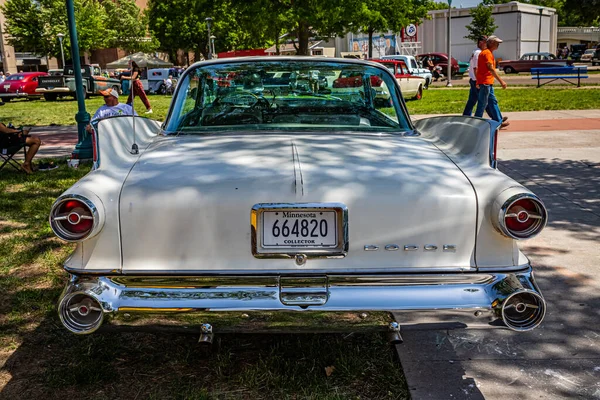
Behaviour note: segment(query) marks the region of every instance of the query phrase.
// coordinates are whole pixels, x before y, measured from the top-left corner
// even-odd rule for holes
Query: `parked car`
[[[583,54],[580,59],[580,62],[591,62],[592,60],[593,55],[595,51],[594,49],[587,49]]]
[[[58,97],[71,96],[76,97],[76,87],[73,66],[66,65],[62,75],[41,77],[36,92],[39,95],[43,95],[46,101],[56,101]],[[105,77],[102,74],[101,68],[96,64],[90,65],[82,65],[81,70],[84,86],[84,96],[87,98],[92,95],[100,95],[100,91],[111,89],[120,90],[121,84],[119,80]]]
[[[572,46],[571,44],[570,59],[578,63],[585,52],[587,48],[587,44],[573,44]]]
[[[51,76],[59,76],[63,75],[63,69],[49,69],[48,71],[48,75]]]
[[[433,78],[430,70],[421,66],[417,61],[415,57],[407,55],[389,55],[381,57],[384,60],[392,59],[390,60],[402,60],[406,65],[410,74],[421,77],[425,79],[425,84],[424,88],[427,89],[431,83]]]
[[[564,66],[569,65],[573,65],[573,60],[564,60],[558,59],[555,55],[545,52],[540,53],[526,53],[518,60],[504,60],[498,63],[497,67],[505,72],[506,74],[524,72],[530,72],[531,68]]]
[[[0,98],[5,101],[9,101],[16,98],[41,98],[40,94],[36,93],[36,89],[38,86],[38,78],[49,75],[44,72],[20,72],[22,73],[13,74],[7,77],[4,82],[0,83]]]
[[[591,60],[592,66],[595,66],[600,64],[600,48],[596,48],[593,54],[592,53],[592,58]]]
[[[391,59],[374,59],[373,61],[380,63],[390,70],[400,85],[403,97],[406,98],[411,98],[419,101],[423,95],[423,91],[426,85],[426,80],[422,77],[410,74],[408,70],[407,66],[403,60]]]
[[[94,169],[56,199],[50,211],[50,225],[57,237],[75,244],[74,252],[63,264],[70,277],[59,299],[59,316],[66,329],[78,334],[91,333],[105,324],[160,327],[184,327],[199,334],[201,341],[210,342],[218,332],[264,331],[274,327],[277,331],[383,329],[393,343],[401,340],[400,328],[507,327],[516,331],[529,331],[540,324],[547,309],[528,260],[516,242],[533,237],[543,229],[548,218],[545,206],[534,193],[496,168],[497,122],[464,116],[433,117],[413,122],[408,114],[396,77],[382,64],[362,60],[280,56],[213,60],[196,63],[183,73],[163,124],[141,117],[121,116],[100,120],[93,135]],[[348,87],[331,88],[331,94],[283,92],[281,88],[250,92],[244,89],[246,80],[281,72],[309,76],[314,71],[333,77],[347,70]],[[392,103],[382,108],[375,100],[373,81],[388,91]],[[214,77],[235,73],[235,84],[225,88],[215,84]],[[355,90],[356,97],[343,97],[345,89]],[[398,320],[389,319],[388,311],[397,312]],[[361,86],[349,85],[360,76]]]
[[[433,62],[434,66],[438,66],[438,65],[442,68],[442,72],[445,76],[447,74],[448,60],[447,54],[443,53],[426,53],[424,54],[420,54],[416,56],[417,60],[424,66],[427,66],[427,61],[429,58]],[[468,63],[466,63],[466,69],[463,65],[463,72],[460,72],[461,68],[458,61],[452,56],[452,67],[451,65],[452,76],[462,73],[468,69]]]

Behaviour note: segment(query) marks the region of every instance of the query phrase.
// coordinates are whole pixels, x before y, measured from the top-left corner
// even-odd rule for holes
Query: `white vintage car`
[[[398,82],[389,70],[378,63],[347,59],[289,57],[210,60],[192,65],[181,78],[164,124],[138,117],[116,117],[100,121],[94,136],[94,169],[57,199],[50,212],[50,225],[59,238],[78,244],[63,266],[71,277],[59,301],[59,315],[66,329],[78,334],[92,333],[102,325],[167,326],[196,329],[205,342],[218,332],[252,329],[283,331],[385,329],[393,341],[400,341],[400,328],[507,327],[516,331],[532,330],[542,322],[546,307],[527,258],[516,244],[541,232],[548,214],[538,196],[496,169],[497,123],[458,115],[410,121]],[[308,90],[261,82],[278,72],[310,77],[313,70],[324,76],[339,76],[342,71],[360,80],[360,85]],[[389,93],[391,103],[377,102],[373,83]]]

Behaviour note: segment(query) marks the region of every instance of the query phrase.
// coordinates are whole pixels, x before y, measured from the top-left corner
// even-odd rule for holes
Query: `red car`
[[[448,56],[444,53],[439,53],[434,52],[430,53],[421,54],[416,56],[417,60],[421,62],[424,68],[428,68],[427,60],[430,59],[433,63],[435,67],[439,65],[442,69],[442,74],[447,75],[448,60]],[[460,72],[460,67],[458,61],[452,56],[452,75],[454,76]]]
[[[14,98],[41,98],[41,95],[35,91],[38,86],[38,77],[49,75],[45,72],[25,72],[23,73],[19,73],[13,74],[7,77],[4,82],[0,83],[0,97],[5,101],[9,101]]]
[[[564,60],[558,59],[555,55],[545,52],[540,53],[529,53],[525,54],[518,60],[505,60],[498,63],[498,68],[503,70],[506,74],[524,72],[530,72],[531,68],[550,67],[561,67],[573,65],[573,60]]]

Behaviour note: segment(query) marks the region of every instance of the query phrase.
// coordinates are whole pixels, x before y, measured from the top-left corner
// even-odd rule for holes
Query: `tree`
[[[212,20],[211,34],[215,36],[215,49],[222,49],[262,47],[268,39],[268,33],[275,30],[273,21],[277,21],[279,13],[267,22],[265,14],[272,16],[264,10],[274,11],[276,7],[265,2],[265,9],[259,9],[258,4],[263,5],[262,0],[257,0],[252,2],[233,0],[149,0],[147,12],[151,34],[161,43],[160,48],[170,53],[170,57],[175,57],[177,49],[195,52],[198,59],[202,54],[205,58],[208,53],[208,31],[205,19],[209,16]]]
[[[53,49],[52,45],[45,36],[45,30],[44,21],[40,17],[42,10],[41,4],[28,0],[10,0],[0,7],[6,19],[5,28],[8,38],[7,42],[12,46],[18,49],[32,52],[44,55],[51,54]]]
[[[472,20],[471,24],[466,26],[466,28],[470,34],[464,37],[476,42],[481,35],[489,36],[493,34],[498,26],[496,25],[493,17],[492,16],[492,11],[491,7],[483,5],[481,2],[477,7],[471,10],[471,14]]]
[[[140,18],[140,11],[132,0],[117,0],[100,2],[99,0],[74,0],[75,16],[78,38],[79,50],[83,52],[114,46],[121,47],[132,51],[144,49],[149,43],[143,40],[146,35],[145,19]],[[9,44],[25,51],[30,51],[43,56],[60,56],[60,47],[57,37],[58,32],[65,34],[64,46],[66,55],[70,58],[70,39],[68,34],[66,9],[64,0],[8,0],[1,8],[6,20],[5,24]]]
[[[135,52],[140,51],[147,52],[151,52],[157,49],[159,44],[155,37],[147,41],[148,17],[139,9],[134,0],[113,0],[102,2],[104,7],[110,24],[108,24],[109,47],[120,48],[129,52]]]
[[[410,0],[365,0],[358,2],[359,7],[353,20],[358,22],[361,31],[368,33],[369,40],[368,57],[372,59],[372,43],[373,33],[390,31],[397,33],[411,23],[418,23],[422,18],[426,16],[431,3],[430,1]]]

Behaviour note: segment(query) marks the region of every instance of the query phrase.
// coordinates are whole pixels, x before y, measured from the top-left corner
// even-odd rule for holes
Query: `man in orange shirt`
[[[491,119],[501,123],[501,128],[510,124],[502,116],[499,109],[497,100],[495,96],[493,86],[494,80],[498,80],[504,90],[508,86],[500,77],[496,70],[496,65],[493,53],[499,46],[499,44],[503,41],[496,36],[492,35],[487,39],[487,49],[483,50],[479,55],[476,76],[476,84],[479,90],[478,99],[475,117],[482,117],[484,111],[488,108]]]

